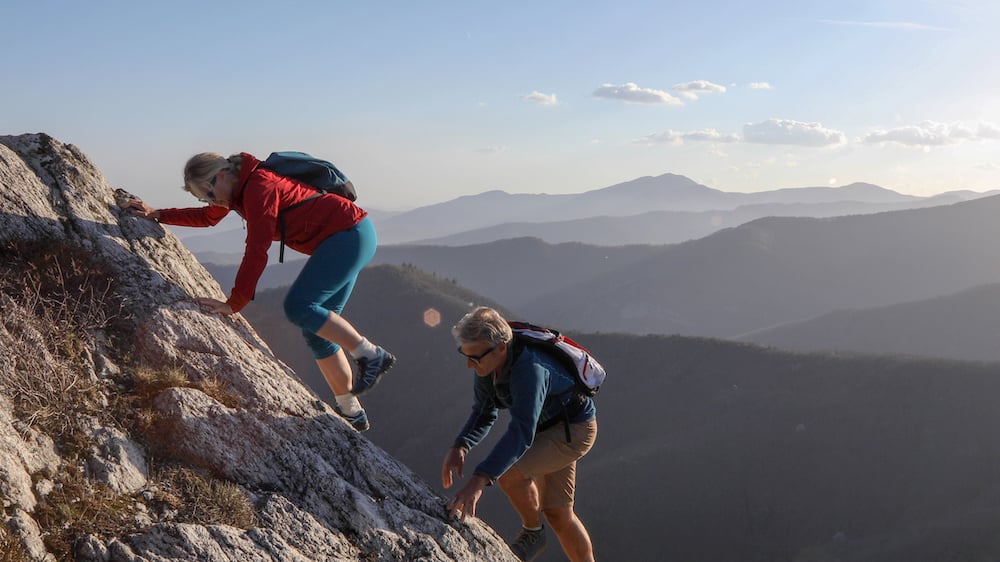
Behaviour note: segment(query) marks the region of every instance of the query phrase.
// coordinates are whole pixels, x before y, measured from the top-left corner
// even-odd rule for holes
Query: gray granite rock
[[[134,520],[152,522],[133,532],[110,537],[78,536],[75,555],[81,560],[144,561],[187,560],[223,561],[404,560],[450,561],[515,560],[500,537],[478,519],[460,523],[447,519],[441,498],[415,474],[352,429],[283,365],[241,316],[226,317],[202,313],[192,299],[199,296],[226,297],[218,285],[175,236],[155,222],[132,217],[117,206],[115,191],[81,150],[41,134],[0,137],[0,241],[40,239],[72,244],[112,266],[131,326],[133,359],[146,365],[182,370],[190,381],[216,381],[226,396],[200,390],[197,384],[166,389],[153,399],[160,441],[168,442],[173,459],[237,485],[252,499],[258,523],[249,529],[209,524],[182,524],[159,520],[139,509]],[[45,533],[32,518],[39,495],[53,488],[46,478],[59,472],[62,462],[48,437],[21,425],[11,416],[0,388],[0,489],[7,509],[6,523],[36,559],[48,557],[38,537]],[[125,427],[112,427],[95,420],[90,431],[89,478],[108,486],[114,493],[140,501],[155,495],[143,490],[150,478],[146,451]],[[89,380],[112,379],[128,368],[111,362],[107,348],[88,349]],[[16,347],[5,344],[12,335],[0,308],[0,355]],[[105,383],[103,400],[110,400],[117,386]]]

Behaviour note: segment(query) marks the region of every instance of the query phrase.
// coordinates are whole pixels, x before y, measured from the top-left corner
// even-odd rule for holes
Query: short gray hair
[[[459,346],[479,342],[486,342],[491,345],[510,342],[513,337],[512,331],[506,320],[494,309],[485,306],[481,306],[463,316],[452,329],[452,334]]]

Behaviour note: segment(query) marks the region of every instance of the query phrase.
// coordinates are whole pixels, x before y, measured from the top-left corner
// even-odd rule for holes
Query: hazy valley
[[[947,205],[870,214],[830,217],[766,217],[679,244],[606,247],[573,242],[553,244],[534,238],[515,238],[465,246],[392,245],[380,246],[373,264],[410,264],[500,302],[518,314],[566,328],[587,331],[691,335],[736,338],[802,322],[841,310],[860,310],[942,297],[1000,281],[1000,249],[989,241],[1000,237],[1000,227],[994,218],[1000,211],[1000,197],[991,196]],[[261,281],[261,288],[289,285],[303,263],[299,257],[267,268]],[[236,265],[206,265],[223,286],[232,286]],[[962,335],[964,326],[957,316],[947,330]],[[913,340],[910,349],[932,348],[919,340]],[[780,345],[780,340],[759,340]]]
[[[1000,198],[962,196],[946,203],[838,216],[834,203],[793,203],[816,216],[755,218],[682,243],[609,246],[572,241],[555,243],[532,237],[501,237],[514,230],[499,224],[481,243],[384,245],[363,273],[346,314],[402,358],[383,388],[365,401],[374,423],[370,438],[433,483],[437,481],[444,449],[467,414],[471,376],[454,352],[448,327],[475,302],[500,306],[512,316],[558,326],[584,341],[614,374],[599,397],[601,432],[599,444],[580,466],[579,512],[591,527],[597,545],[614,552],[634,544],[634,534],[658,537],[654,548],[636,553],[635,560],[938,560],[955,552],[1000,553],[1000,542],[989,538],[1000,524],[1000,484],[992,396],[1000,382],[997,364],[938,359],[998,360],[1000,252],[993,248]],[[244,312],[268,342],[323,398],[331,399],[297,333],[283,328],[280,310],[284,287],[299,270],[293,261],[268,267],[257,301]],[[516,532],[516,519],[502,496],[486,497],[482,515],[506,535]],[[793,349],[840,351],[806,355],[715,339],[727,337]],[[235,274],[235,266],[208,265],[225,287]],[[440,327],[423,326],[423,311],[430,306],[443,313]],[[621,516],[622,501],[642,518]],[[471,230],[442,243],[472,239]],[[899,203],[867,202],[868,209]],[[691,211],[720,217],[725,212]]]
[[[992,403],[1000,387],[997,365],[913,358],[789,353],[715,339],[571,332],[600,358],[612,375],[598,397],[601,432],[596,448],[580,463],[578,510],[590,528],[600,552],[630,551],[633,560],[760,560],[929,561],[957,551],[1000,554],[1000,542],[989,538],[1000,523],[1000,446],[992,436],[1000,415]],[[471,401],[471,374],[456,353],[448,328],[474,303],[494,304],[449,281],[411,268],[381,266],[365,269],[345,314],[365,332],[394,351],[401,360],[377,391],[364,399],[374,428],[366,435],[437,488],[444,450],[466,417]],[[300,337],[280,316],[284,288],[263,291],[244,313],[281,358],[324,398],[331,399]],[[516,533],[516,517],[501,494],[486,492],[482,516],[505,535]],[[427,307],[441,312],[442,324],[430,328],[422,322]],[[487,452],[488,443],[473,451],[470,462]],[[635,536],[658,538],[636,544]],[[502,417],[492,437],[505,427]],[[557,552],[544,560],[562,560]]]
[[[998,559],[1000,553],[1000,443],[994,437],[999,421],[995,311],[1000,295],[994,224],[1000,197],[959,194],[942,206],[865,185],[774,193],[766,204],[793,205],[834,216],[756,218],[678,243],[611,246],[518,237],[467,245],[384,244],[374,265],[364,270],[345,313],[366,335],[395,352],[400,362],[365,401],[374,429],[358,436],[331,411],[329,394],[298,331],[283,318],[282,298],[302,261],[268,266],[254,302],[233,319],[206,315],[190,302],[193,295],[225,293],[235,266],[206,263],[222,290],[184,247],[210,241],[226,256],[241,249],[222,237],[178,240],[157,224],[122,214],[100,172],[75,148],[42,135],[4,138],[1,172],[11,184],[0,220],[4,268],[0,322],[1,400],[13,404],[0,426],[9,455],[0,455],[0,479],[10,508],[0,547],[34,553],[84,553],[86,560],[193,559],[211,552],[233,560],[296,555],[303,559],[399,559],[468,560],[509,556],[499,537],[478,520],[464,526],[443,518],[440,461],[471,406],[471,374],[456,351],[448,328],[474,304],[491,304],[518,318],[559,327],[589,347],[612,373],[598,397],[600,432],[596,448],[580,463],[577,511],[589,526],[600,559],[715,561],[876,562]],[[189,515],[205,494],[164,495],[178,486],[176,473],[231,490],[212,517]],[[479,514],[505,538],[514,535],[519,522],[501,493],[488,489]],[[705,193],[717,206],[747,203],[681,182],[675,213],[712,213],[694,205]],[[912,208],[836,216],[845,194],[870,206],[913,204]],[[60,392],[25,390],[24,384],[48,385],[53,375],[74,381]],[[471,453],[474,464],[503,430],[503,416],[489,441]],[[789,348],[837,352],[795,353],[722,336]],[[440,323],[425,323],[428,308],[440,312]],[[542,560],[562,560],[551,547]]]

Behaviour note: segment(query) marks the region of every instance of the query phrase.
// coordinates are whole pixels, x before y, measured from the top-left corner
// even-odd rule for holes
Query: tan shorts
[[[560,423],[537,434],[531,447],[514,465],[521,473],[533,479],[539,490],[540,503],[542,509],[574,506],[576,461],[585,455],[595,443],[597,432],[597,420],[593,419],[588,421],[570,425],[571,443],[566,442],[565,424]]]

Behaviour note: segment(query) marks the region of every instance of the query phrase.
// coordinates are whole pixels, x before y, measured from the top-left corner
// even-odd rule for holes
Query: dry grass
[[[176,513],[174,519],[179,522],[201,524],[222,524],[244,529],[255,527],[258,523],[256,512],[243,489],[231,482],[210,477],[198,471],[180,467],[173,467],[158,470],[155,476],[159,490],[152,501]]]
[[[242,403],[242,398],[237,394],[231,391],[229,384],[213,375],[202,378],[191,385],[194,388],[213,398],[220,403],[230,408],[238,408]]]
[[[14,402],[15,414],[21,421],[53,435],[72,433],[75,418],[82,412],[101,409],[99,382],[94,376],[92,351],[98,340],[108,340],[123,331],[126,320],[122,301],[115,294],[115,278],[111,268],[83,249],[43,240],[30,242],[12,242],[0,248],[0,330],[5,331],[7,346],[0,350],[0,390]]]
[[[9,301],[3,305],[3,324],[0,328],[7,331],[7,346],[1,351],[3,364],[0,368],[0,390],[13,401],[15,415],[23,422],[55,435],[70,432],[74,416],[83,409],[90,409],[99,399],[97,382],[84,374],[82,370],[58,351],[70,349],[70,340],[63,335],[57,343],[47,333],[51,324],[33,318],[22,305]],[[61,343],[61,348],[53,349]]]
[[[193,381],[179,368],[126,367],[121,381],[99,380],[94,371],[94,349],[115,355],[115,362],[127,365],[126,350],[130,348],[131,324],[117,291],[113,269],[85,249],[71,247],[63,242],[41,241],[8,243],[0,248],[0,394],[10,399],[15,418],[56,439],[65,463],[57,475],[43,475],[56,483],[55,489],[39,501],[34,517],[42,530],[46,548],[60,560],[73,559],[73,544],[80,536],[93,535],[106,539],[141,531],[144,496],[131,497],[117,495],[104,484],[90,481],[80,469],[92,446],[91,438],[79,427],[83,416],[94,416],[139,438],[164,463],[170,462],[169,447],[151,442],[162,429],[151,403],[166,388],[192,386],[230,407],[239,406],[239,398],[215,377]],[[150,507],[165,507],[161,520],[206,524],[225,524],[247,529],[257,523],[257,515],[245,492],[238,485],[183,468],[172,468],[151,473],[150,485],[159,491],[150,502]],[[0,562],[20,562],[28,559],[17,536],[0,527]]]
[[[19,538],[0,527],[0,562],[30,562],[31,559],[25,550]]]
[[[74,468],[59,476],[59,484],[40,503],[35,512],[35,519],[46,532],[44,540],[48,548],[62,560],[67,557],[75,540],[81,536],[92,535],[105,539],[143,531],[142,525],[138,522],[139,504],[147,501],[141,496],[133,498],[116,494],[106,486],[89,481],[80,470]],[[207,525],[221,524],[246,529],[258,524],[257,515],[245,491],[234,483],[210,477],[201,472],[182,467],[158,468],[151,476],[151,488],[156,491],[148,501],[148,507],[155,512],[161,521]]]
[[[224,382],[213,376],[192,381],[181,368],[154,368],[146,366],[140,366],[130,370],[125,392],[115,397],[111,410],[113,416],[146,438],[149,442],[163,449],[172,439],[169,428],[163,425],[159,416],[153,406],[153,402],[160,393],[171,388],[195,388],[230,408],[237,408],[241,402],[239,396],[232,392]],[[169,450],[160,450],[159,457],[170,458]]]
[[[37,506],[33,516],[43,531],[43,540],[48,550],[61,560],[72,560],[72,547],[77,538],[88,535],[93,535],[104,538],[119,536],[140,530],[136,518],[136,502],[129,497],[117,495],[105,485],[89,481],[79,468],[71,466],[60,475],[56,486]]]
[[[238,395],[230,391],[227,384],[213,375],[209,375],[196,380],[191,380],[181,368],[156,369],[149,367],[139,367],[132,374],[132,393],[138,400],[140,404],[147,405],[159,394],[168,388],[181,387],[188,387],[197,389],[230,408],[238,407],[241,401]]]
[[[160,419],[152,404],[157,395],[168,388],[188,386],[188,379],[181,369],[156,369],[140,367],[130,371],[124,382],[124,391],[114,396],[110,408],[111,414],[121,425],[131,428],[132,433],[145,437],[147,441],[156,442]]]
[[[42,530],[46,548],[60,559],[72,559],[72,543],[83,534],[107,535],[128,532],[135,527],[133,500],[119,497],[103,484],[90,482],[77,466],[93,444],[80,423],[84,416],[100,416],[106,405],[101,383],[94,371],[93,351],[123,330],[123,304],[115,292],[115,280],[110,268],[85,250],[45,240],[10,243],[0,248],[0,334],[5,345],[0,350],[0,392],[11,401],[13,414],[19,421],[54,438],[66,462],[57,475],[50,475],[57,486],[40,501],[33,516]],[[20,540],[8,534],[2,540],[3,560],[17,560]]]
[[[47,323],[53,329],[47,334],[49,342],[59,347],[68,343],[70,348],[76,347],[79,339],[95,332],[123,327],[126,317],[124,304],[117,292],[116,275],[111,265],[103,261],[87,248],[78,247],[63,241],[37,240],[12,242],[0,248],[3,264],[0,275],[5,281],[3,288],[6,294],[16,295],[24,307],[34,312],[39,319]]]
[[[191,385],[189,379],[182,369],[178,368],[157,369],[143,366],[138,368],[131,372],[131,384],[130,393],[140,405],[150,405],[155,397],[165,390],[176,387],[186,387]]]

